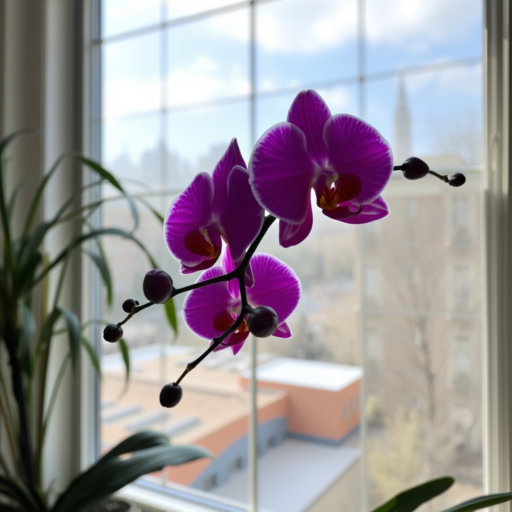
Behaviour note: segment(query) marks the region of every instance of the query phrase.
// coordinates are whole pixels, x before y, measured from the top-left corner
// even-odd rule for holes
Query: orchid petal
[[[214,319],[224,310],[235,309],[240,306],[240,301],[232,297],[228,290],[227,282],[221,282],[208,285],[191,291],[184,300],[183,311],[185,321],[190,329],[199,336],[210,340],[221,335],[224,331],[220,331],[214,328]],[[206,271],[199,277],[198,282],[220,276],[225,275],[225,271],[222,267],[216,266]]]
[[[229,245],[231,255],[236,266],[241,262],[247,249],[257,236],[263,223],[264,215],[264,211],[254,197],[249,182],[249,174],[247,170],[240,166],[235,166],[231,171],[227,183],[227,192],[224,209],[221,214],[219,220],[224,231],[227,244]]]
[[[310,192],[314,179],[314,166],[307,153],[306,144],[306,138],[303,132],[293,124],[287,122],[277,124],[268,130],[257,142],[252,153],[249,165],[250,182],[257,201],[273,215],[292,224],[301,224],[306,219],[307,205],[310,200]]]
[[[274,337],[283,338],[291,338],[292,336],[292,332],[290,328],[286,322],[284,322],[278,326],[276,330],[273,334]]]
[[[225,270],[227,275],[236,269],[236,267],[231,256],[229,246],[226,246],[222,256],[221,263],[222,266]],[[240,288],[238,279],[231,279],[228,283],[228,290],[232,297],[236,298],[240,298]]]
[[[360,214],[343,220],[341,221],[350,224],[354,224],[358,225],[367,223],[382,219],[389,215],[389,208],[382,196],[380,196],[371,203],[364,205],[363,209]]]
[[[218,217],[221,213],[226,203],[227,193],[227,185],[229,176],[233,167],[237,165],[241,166],[246,170],[246,165],[239,148],[236,138],[233,138],[230,143],[227,149],[217,164],[213,172],[212,176],[215,192],[211,210],[214,217]]]
[[[369,203],[378,197],[386,185],[391,175],[393,168],[393,161],[392,152],[389,144],[376,129],[360,119],[347,114],[333,115],[324,126],[324,140],[328,149],[330,164],[337,172],[353,174],[359,177],[361,181],[361,191],[354,200],[356,204],[361,205]]]
[[[208,225],[211,219],[210,209],[214,194],[214,188],[212,178],[206,173],[199,173],[188,187],[170,204],[164,223],[164,238],[169,251],[186,266],[191,268],[211,258],[207,256],[195,254],[186,248],[184,241],[187,233],[203,228]]]
[[[262,253],[258,253],[251,259],[251,264],[254,275],[255,282],[253,287],[247,290],[248,301],[253,307],[266,306],[273,308],[276,312],[278,317],[278,324],[283,323],[294,310],[298,304],[300,299],[301,291],[300,283],[294,271],[287,265],[276,258],[270,255]]]
[[[181,264],[180,268],[180,272],[183,274],[191,274],[199,271],[208,269],[215,265],[215,264],[217,260],[211,259],[207,259],[196,265],[188,266],[183,263]]]
[[[363,211],[363,206],[359,207],[359,209],[354,211],[348,206],[339,206],[334,209],[325,209],[321,212],[328,217],[337,220],[341,220],[345,221],[358,215]]]
[[[302,130],[306,137],[307,153],[315,166],[321,168],[327,166],[328,162],[328,155],[326,146],[323,139],[323,135],[324,125],[331,116],[329,109],[319,94],[313,90],[307,90],[299,93],[294,100],[288,113],[287,121],[293,124]]]
[[[307,238],[307,237],[311,231],[313,224],[313,217],[311,205],[311,200],[308,204],[306,219],[302,224],[297,225],[288,223],[282,220],[279,222],[279,242],[281,246],[285,248],[297,245]]]

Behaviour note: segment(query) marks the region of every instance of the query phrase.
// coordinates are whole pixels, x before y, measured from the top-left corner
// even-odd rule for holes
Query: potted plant
[[[86,255],[98,268],[110,299],[112,295],[110,274],[100,240],[105,235],[120,236],[138,245],[146,254],[151,265],[156,268],[156,263],[140,241],[132,233],[116,228],[95,228],[90,221],[91,216],[101,205],[103,200],[86,203],[80,201],[90,185],[82,186],[79,196],[70,197],[51,219],[36,222],[36,215],[46,187],[64,158],[74,158],[90,169],[100,181],[111,184],[128,202],[136,223],[138,219],[136,202],[113,175],[94,162],[79,154],[62,155],[42,179],[31,202],[26,208],[26,221],[20,236],[14,237],[12,226],[17,194],[16,189],[8,196],[5,189],[6,149],[21,133],[16,133],[0,141],[0,219],[3,235],[2,253],[0,259],[0,339],[8,356],[9,372],[0,373],[0,412],[9,447],[8,453],[0,453],[0,509],[5,511],[42,512],[74,512],[99,503],[103,499],[144,474],[156,471],[167,465],[177,465],[209,455],[205,449],[191,446],[171,446],[166,435],[149,431],[136,433],[115,446],[84,472],[78,475],[54,501],[42,484],[42,458],[48,423],[64,373],[69,364],[75,370],[81,353],[86,354],[97,371],[101,372],[98,358],[86,335],[87,323],[82,323],[77,314],[62,304],[61,293],[70,260],[77,252]],[[57,335],[67,335],[68,351],[48,400],[47,378],[49,360],[54,340]],[[50,260],[44,250],[45,239],[52,230],[64,224],[75,226],[75,232],[69,243],[54,259]],[[55,293],[50,304],[48,294],[49,279],[56,279]],[[121,350],[127,356],[127,345],[121,340]],[[43,306],[35,308],[37,293]],[[86,244],[96,240],[96,248],[92,249]]]

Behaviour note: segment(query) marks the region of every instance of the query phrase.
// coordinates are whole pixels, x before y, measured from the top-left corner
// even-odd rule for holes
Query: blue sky
[[[104,47],[104,158],[107,164],[123,152],[135,161],[163,139],[173,153],[194,165],[214,146],[226,144],[236,136],[247,159],[250,151],[249,106],[249,10],[241,9],[208,19],[171,27],[163,40],[159,32],[107,43]],[[257,91],[263,94],[257,105],[256,128],[259,135],[274,123],[285,120],[287,110],[296,92],[307,86],[316,86],[334,113],[345,112],[358,115],[359,91],[354,79],[357,74],[357,7],[355,0],[277,0],[257,6]],[[482,53],[482,5],[480,0],[386,0],[366,0],[366,71],[369,75],[464,59],[478,59]],[[482,77],[479,63],[453,69],[404,76],[412,117],[412,146],[417,154],[437,153],[443,130],[457,129],[465,122],[475,123],[481,131],[482,103]],[[162,13],[160,0],[149,0],[143,3],[130,0],[107,0],[104,9],[104,28],[106,36],[159,22]],[[398,84],[396,75],[367,82],[365,118],[393,142],[393,116]],[[184,16],[201,10],[227,4],[229,0],[177,2],[169,0],[165,4],[169,18]],[[183,110],[188,105],[231,98],[239,98],[224,105],[196,107],[192,110]],[[164,104],[172,109],[163,123],[159,117],[159,110]],[[160,80],[164,70],[167,80]]]

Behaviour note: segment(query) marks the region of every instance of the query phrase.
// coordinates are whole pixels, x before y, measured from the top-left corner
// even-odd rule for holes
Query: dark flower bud
[[[123,336],[123,331],[122,327],[115,324],[110,324],[105,327],[103,334],[103,338],[108,342],[118,342]]]
[[[459,187],[463,185],[466,181],[466,177],[461,173],[454,173],[449,177],[448,182],[449,185],[455,187]]]
[[[277,328],[278,324],[278,318],[275,310],[270,307],[265,306],[261,306],[256,308],[248,314],[247,320],[247,324],[250,332],[257,337],[262,338],[271,336]]]
[[[161,391],[160,396],[160,403],[163,407],[170,408],[175,407],[180,401],[182,397],[183,393],[181,386],[174,383],[171,383],[164,386]]]
[[[137,300],[133,299],[129,299],[125,300],[122,306],[122,309],[127,313],[131,313],[132,309],[140,304],[139,303]]]
[[[170,276],[165,271],[157,269],[155,269],[148,272],[145,277],[143,283],[143,291],[146,298],[150,301],[156,304],[161,304],[167,301],[171,296],[173,289],[173,282]]]
[[[422,160],[416,157],[411,157],[405,160],[402,166],[402,170],[404,177],[410,180],[415,180],[423,178],[428,174],[429,168],[427,164]]]

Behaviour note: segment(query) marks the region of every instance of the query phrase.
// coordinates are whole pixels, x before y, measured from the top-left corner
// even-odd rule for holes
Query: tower
[[[411,153],[410,120],[410,114],[406,96],[404,81],[402,76],[399,77],[399,86],[397,102],[395,110],[394,123],[394,160],[396,164],[400,164],[408,157],[413,156]]]

